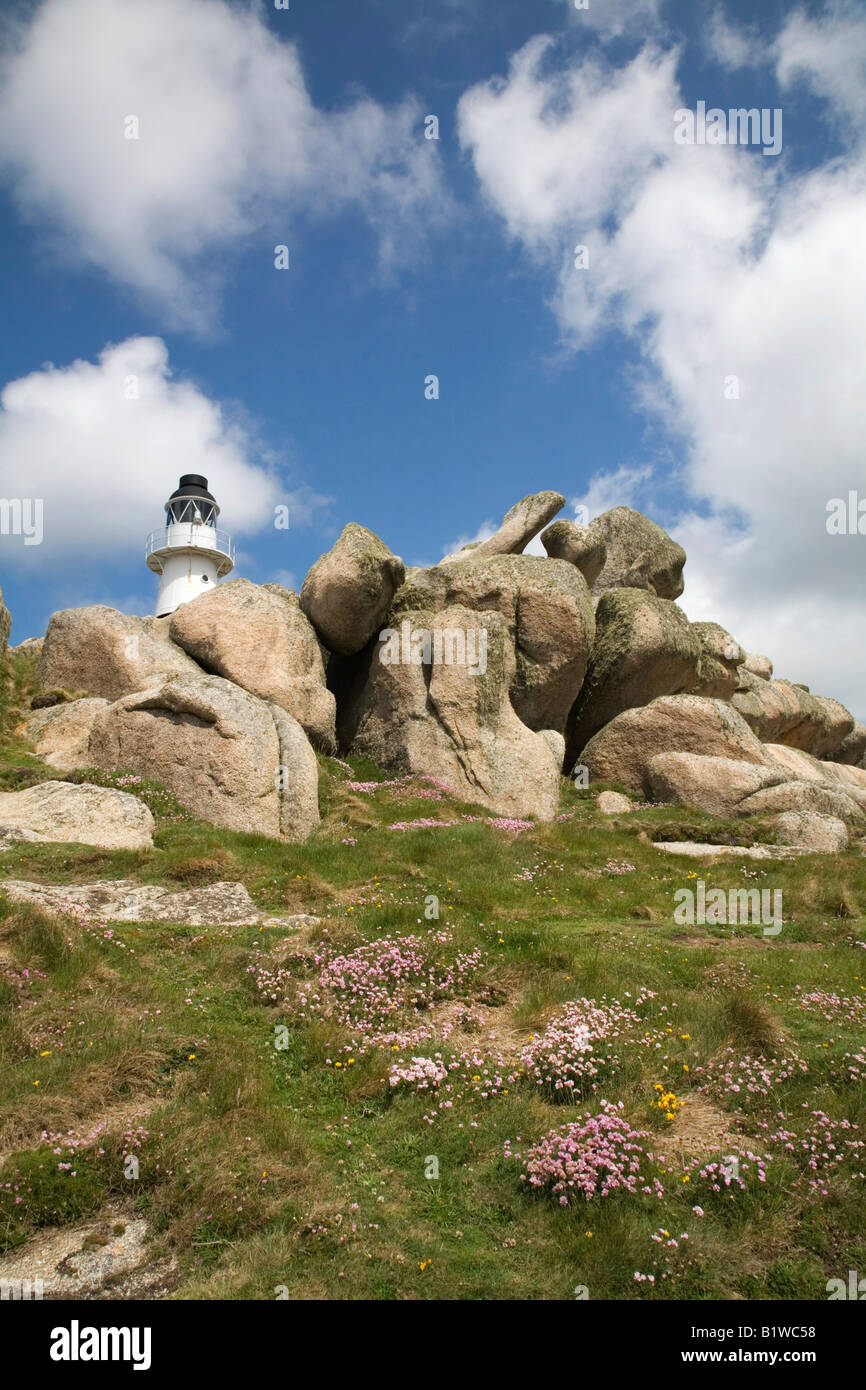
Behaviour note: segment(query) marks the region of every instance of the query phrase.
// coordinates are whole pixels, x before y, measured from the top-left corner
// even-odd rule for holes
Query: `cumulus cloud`
[[[288,491],[274,460],[262,452],[248,428],[190,382],[172,379],[166,346],[161,339],[141,337],[104,348],[97,363],[79,360],[60,368],[50,365],[8,384],[0,394],[0,453],[4,461],[4,499],[42,501],[42,544],[26,544],[24,535],[6,534],[2,539],[4,565],[54,570],[88,553],[97,563],[142,550],[148,532],[164,523],[160,505],[176,487],[179,474],[190,472],[206,476],[233,534],[250,534],[274,523],[274,506],[289,505],[293,525],[302,524],[325,499],[303,489]]]
[[[463,534],[456,540],[448,545],[443,549],[441,558],[447,555],[455,553],[467,546],[479,544],[493,536],[499,528],[501,523],[488,519],[481,523],[477,530],[472,534]]]
[[[861,6],[837,0],[819,17],[799,9],[789,16],[774,47],[779,79],[784,88],[792,89],[799,80],[828,103],[830,112],[844,123],[849,122],[861,130],[866,122],[866,17]]]
[[[711,13],[704,31],[704,46],[708,57],[719,66],[729,71],[751,66],[761,66],[766,60],[767,47],[756,28],[742,25],[731,20],[720,3]]]
[[[581,521],[585,518],[591,520],[602,513],[617,506],[635,506],[642,495],[642,489],[651,479],[652,471],[649,466],[630,467],[623,466],[610,472],[595,474],[583,495],[570,499],[576,516]]]
[[[864,537],[827,535],[826,502],[866,486],[862,445],[866,388],[862,306],[866,299],[866,151],[852,131],[859,97],[848,85],[866,55],[866,15],[838,6],[818,17],[791,16],[766,51],[767,66],[755,77],[757,106],[779,105],[775,77],[789,88],[797,73],[825,98],[828,122],[845,118],[849,141],[842,157],[834,139],[805,167],[738,146],[677,146],[672,139],[674,111],[685,104],[677,87],[675,50],[647,48],[621,67],[603,67],[595,57],[559,57],[547,39],[535,39],[514,58],[507,78],[473,87],[460,101],[460,133],[487,198],[545,273],[562,340],[576,350],[597,346],[611,330],[627,335],[641,361],[634,398],[681,450],[682,497],[667,521],[689,554],[683,603],[692,619],[713,617],[730,627],[745,645],[768,651],[781,671],[846,700],[865,716],[866,652],[855,634],[862,629]],[[588,246],[589,266],[575,268],[573,243]],[[591,485],[612,502],[620,478]],[[845,49],[844,77],[833,80],[833,60]]]
[[[145,5],[113,0],[44,0],[28,23],[8,28],[0,69],[0,161],[19,205],[40,227],[49,227],[57,249],[97,267],[159,306],[177,324],[202,330],[213,323],[220,261],[245,238],[259,237],[262,256],[273,261],[273,226],[293,228],[302,216],[325,216],[352,207],[364,216],[379,239],[381,262],[389,268],[401,257],[401,246],[418,239],[425,219],[443,211],[435,143],[423,140],[421,110],[411,99],[387,108],[364,96],[337,112],[318,109],[308,93],[296,46],[275,36],[255,12],[216,0],[149,0]]]
[[[671,148],[675,55],[644,50],[622,70],[612,69],[604,60],[588,58],[573,66],[553,67],[554,41],[546,35],[530,40],[512,59],[507,80],[480,84],[462,95],[458,110],[460,141],[470,152],[485,196],[505,220],[509,233],[539,255],[556,254],[565,228],[590,229],[604,217],[627,209],[646,169]]]

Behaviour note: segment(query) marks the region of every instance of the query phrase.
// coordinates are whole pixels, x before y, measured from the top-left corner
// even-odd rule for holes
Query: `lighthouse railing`
[[[174,523],[169,526],[158,528],[147,537],[145,558],[158,551],[189,546],[204,550],[212,550],[228,556],[234,563],[235,555],[235,548],[229,534],[206,524],[182,523]]]

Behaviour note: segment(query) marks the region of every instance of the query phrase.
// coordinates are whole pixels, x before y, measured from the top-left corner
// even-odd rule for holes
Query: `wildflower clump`
[[[406,1085],[417,1091],[437,1089],[449,1074],[441,1058],[441,1053],[432,1058],[424,1057],[412,1057],[409,1063],[392,1067],[389,1076],[389,1083],[391,1087]]]
[[[525,1076],[549,1092],[551,1099],[568,1099],[597,1089],[597,1077],[603,1073],[610,1077],[621,1064],[609,1045],[642,1022],[638,1014],[618,1001],[597,1000],[582,998],[570,1002],[549,1022],[543,1033],[530,1039],[520,1052],[519,1064]],[[638,1006],[653,994],[642,990],[636,1001]]]
[[[800,1056],[793,1052],[778,1057],[750,1056],[738,1057],[731,1047],[705,1067],[696,1069],[696,1078],[701,1078],[701,1090],[712,1093],[721,1099],[734,1103],[737,1110],[750,1110],[761,1104],[773,1095],[782,1084],[800,1075],[808,1075],[808,1065]]]
[[[512,1150],[510,1140],[505,1143],[505,1156],[522,1162],[524,1171],[520,1178],[531,1187],[548,1190],[563,1206],[568,1206],[570,1196],[581,1192],[587,1200],[619,1191],[663,1197],[664,1189],[660,1179],[650,1171],[655,1158],[644,1146],[644,1141],[650,1138],[649,1132],[633,1129],[621,1114],[622,1104],[615,1105],[603,1101],[600,1113],[593,1115],[587,1112],[579,1119],[549,1132],[523,1156]]]
[[[651,1104],[662,1112],[667,1120],[672,1121],[678,1109],[682,1108],[685,1102],[681,1100],[671,1091],[665,1088],[662,1084],[657,1083],[653,1086],[656,1094]]]
[[[866,1156],[866,1142],[861,1138],[858,1125],[845,1119],[834,1119],[821,1110],[811,1110],[806,1117],[789,1118],[784,1111],[779,1111],[772,1122],[759,1126],[766,1132],[767,1142],[783,1150],[800,1169],[794,1186],[806,1186],[813,1195],[824,1197],[830,1196],[830,1180],[848,1168],[854,1178],[863,1179],[866,1175],[856,1165],[862,1165]],[[796,1123],[800,1132],[787,1128],[787,1122]]]
[[[418,1015],[429,1015],[436,1002],[458,998],[471,990],[485,959],[480,949],[453,952],[451,931],[441,929],[422,935],[390,936],[364,943],[347,952],[327,944],[310,956],[297,953],[280,966],[267,954],[259,954],[248,968],[265,1003],[283,1002],[294,989],[294,1011],[299,1019],[331,1020],[352,1034],[346,1046],[362,1054],[374,1046],[411,1046],[432,1036],[432,1025],[418,1022]],[[313,978],[296,983],[293,972],[299,967],[313,971]]]
[[[759,1155],[748,1149],[734,1148],[732,1152],[721,1158],[698,1164],[688,1176],[692,1183],[706,1183],[709,1191],[716,1193],[735,1188],[746,1192],[748,1179],[753,1175],[762,1184],[766,1182],[767,1165],[770,1160],[770,1155]]]

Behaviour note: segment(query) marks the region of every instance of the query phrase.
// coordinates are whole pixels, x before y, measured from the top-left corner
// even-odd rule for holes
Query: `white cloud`
[[[135,338],[105,348],[96,364],[79,360],[61,369],[50,365],[8,384],[0,395],[0,454],[4,459],[3,486],[5,499],[42,499],[44,520],[42,544],[25,545],[23,536],[0,537],[4,566],[40,567],[44,572],[89,561],[96,567],[124,555],[143,554],[147,534],[164,522],[161,508],[183,472],[204,474],[222,509],[220,525],[233,534],[250,534],[273,523],[275,505],[288,504],[293,525],[303,524],[315,507],[328,501],[305,489],[288,492],[274,461],[260,451],[247,426],[231,419],[223,408],[190,382],[172,380],[165,344],[158,338]]]
[[[688,552],[684,606],[692,619],[714,617],[748,645],[767,652],[787,674],[846,701],[866,718],[866,650],[862,644],[864,537],[828,537],[825,502],[856,488],[866,496],[863,438],[866,391],[862,306],[866,299],[866,152],[855,143],[844,159],[829,144],[824,163],[801,172],[789,169],[785,152],[774,160],[734,146],[677,146],[672,140],[673,112],[683,104],[675,79],[676,53],[647,51],[610,73],[586,58],[551,69],[548,41],[534,40],[514,58],[507,80],[475,86],[460,102],[460,132],[487,197],[547,276],[563,341],[578,349],[596,345],[612,330],[626,333],[642,355],[643,370],[635,398],[683,447],[682,494],[673,530]],[[814,46],[805,44],[803,17],[789,20],[767,61],[779,61],[783,82],[804,71],[828,101],[827,117],[850,120],[859,100],[850,84],[866,54],[866,19],[838,9],[815,21]],[[615,474],[590,486],[607,504],[628,499],[616,491],[627,479]],[[575,240],[590,248],[589,268],[575,269],[571,253]],[[842,79],[832,80],[832,57],[847,49]]]
[[[298,577],[294,571],[283,569],[276,569],[266,582],[276,583],[292,591],[299,591],[301,586],[302,580],[299,582]]]
[[[704,44],[708,57],[726,70],[731,71],[744,67],[759,66],[766,62],[767,49],[757,30],[731,21],[721,4],[717,4],[704,30]]]
[[[866,17],[862,7],[839,0],[829,6],[823,17],[810,16],[800,8],[787,19],[775,47],[778,77],[783,87],[792,89],[800,79],[828,103],[832,112],[844,123],[850,122],[862,128],[866,119]]]
[[[651,479],[652,471],[649,466],[632,467],[622,466],[612,472],[595,474],[583,495],[569,500],[577,516],[579,508],[585,508],[589,520],[617,506],[636,506],[643,487]]]
[[[474,534],[463,534],[455,541],[444,548],[442,552],[442,556],[454,553],[469,545],[473,545],[485,541],[495,534],[501,524],[488,519],[481,524]]]
[[[529,41],[511,60],[508,80],[479,84],[463,94],[458,107],[460,141],[471,153],[485,196],[504,217],[510,234],[541,256],[562,245],[563,229],[572,228],[576,242],[604,216],[623,212],[644,172],[672,146],[675,55],[645,50],[619,72],[594,57],[570,68],[551,69],[556,50],[550,36],[538,36]]]
[[[310,98],[295,45],[275,37],[255,13],[217,0],[147,0],[147,5],[114,0],[45,0],[7,47],[0,65],[0,156],[20,207],[39,225],[50,228],[56,252],[85,260],[157,304],[176,323],[201,330],[212,325],[221,258],[253,235],[266,263],[273,264],[273,244],[285,241],[304,215],[332,215],[349,206],[361,210],[378,236],[383,265],[397,260],[401,243],[418,240],[423,220],[443,211],[435,143],[423,140],[422,111],[410,100],[388,109],[363,96],[336,113],[317,109]],[[139,139],[125,139],[127,117],[138,118]]]

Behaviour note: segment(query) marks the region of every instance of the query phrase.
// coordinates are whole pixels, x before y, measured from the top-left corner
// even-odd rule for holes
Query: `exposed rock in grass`
[[[628,813],[634,809],[632,801],[626,796],[611,790],[605,790],[600,793],[596,799],[597,810],[603,815],[614,815]]]
[[[88,783],[75,784],[57,781],[42,782],[19,792],[0,793],[0,829],[26,832],[26,838],[40,841],[88,844],[107,849],[151,849],[155,822],[149,809],[138,797],[116,789],[99,787]]]
[[[169,1291],[177,1281],[177,1263],[169,1256],[153,1261],[148,1245],[148,1223],[124,1204],[108,1205],[95,1215],[66,1226],[42,1230],[23,1245],[0,1259],[0,1279],[14,1284],[18,1281],[32,1290],[37,1279],[44,1299],[101,1299],[158,1298]]]
[[[653,847],[667,853],[692,858],[745,857],[755,859],[775,859],[793,856],[806,851],[801,848],[761,844],[747,845],[734,845],[692,842],[673,842],[655,841]]]
[[[643,707],[624,711],[597,733],[580,752],[580,761],[588,770],[590,779],[619,782],[643,797],[652,799],[652,785],[649,768],[653,757],[673,751],[735,760],[773,768],[774,760],[735,709],[723,702],[692,695],[674,695],[657,698]]]
[[[70,904],[109,922],[163,921],[194,926],[205,925],[255,925],[262,919],[245,886],[238,882],[218,882],[201,887],[177,890],[130,880],[112,880],[90,884],[50,885],[7,879],[2,885],[10,900],[17,902],[34,902],[56,913],[68,910]]]
[[[782,782],[786,775],[783,769],[726,757],[707,757],[692,753],[673,751],[655,755],[648,764],[648,778],[653,798],[664,803],[673,802],[699,809],[716,816],[726,817],[732,815],[745,797]]]
[[[848,845],[848,833],[845,823],[836,817],[809,811],[787,811],[773,818],[771,822],[782,844],[791,845],[813,852],[833,854],[844,851]]]

